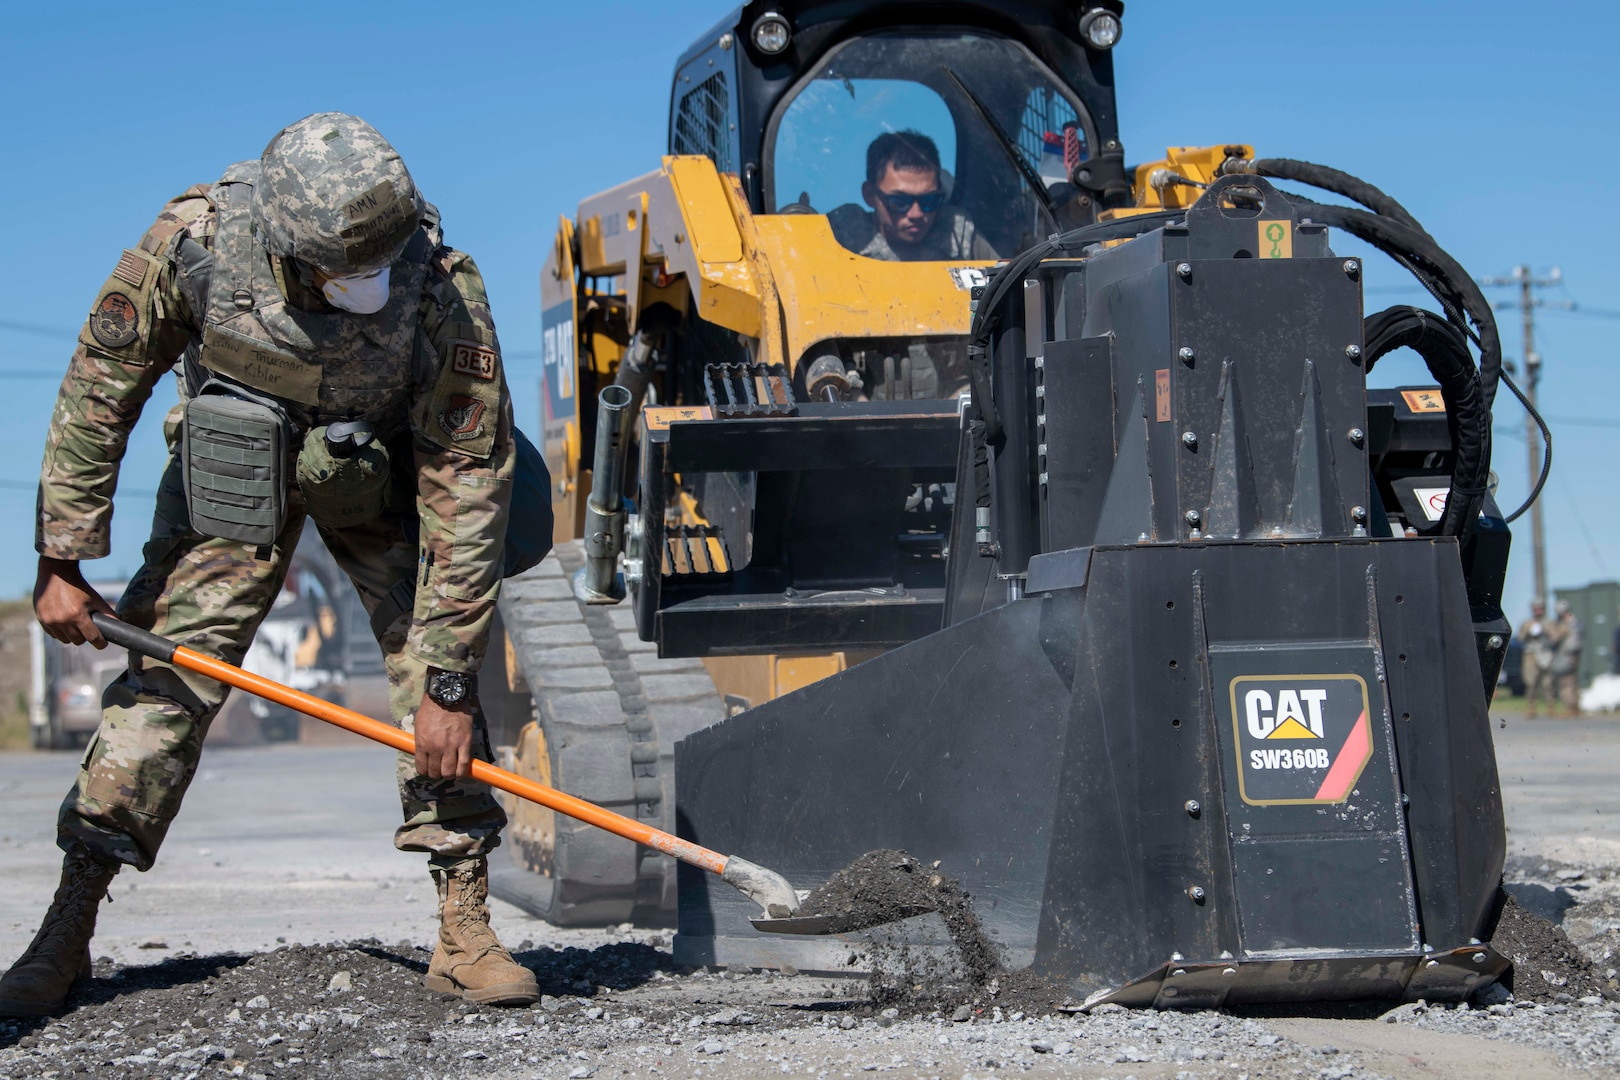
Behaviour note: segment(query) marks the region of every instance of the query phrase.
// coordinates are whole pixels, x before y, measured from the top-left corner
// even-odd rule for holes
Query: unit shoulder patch
[[[475,440],[484,434],[486,405],[476,398],[462,394],[452,394],[437,416],[439,426],[451,440],[459,443]]]
[[[150,332],[153,315],[153,297],[160,271],[152,257],[139,250],[127,249],[122,254],[95,300],[80,336],[85,345],[120,354],[119,358],[125,362],[144,363],[144,355],[139,346]]]
[[[453,361],[442,366],[425,413],[417,413],[419,434],[443,448],[477,458],[488,458],[492,452],[503,405],[503,386],[497,365],[490,376],[462,369]],[[477,356],[469,356],[467,364],[477,364]]]
[[[89,322],[90,333],[99,344],[109,349],[120,349],[134,343],[139,335],[140,315],[135,305],[127,295],[119,292],[108,292],[102,298],[91,315]]]

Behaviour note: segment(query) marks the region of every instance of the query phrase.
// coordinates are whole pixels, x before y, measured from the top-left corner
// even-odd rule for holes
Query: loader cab
[[[859,5],[806,2],[753,3],[739,9],[701,38],[677,64],[670,109],[669,152],[709,156],[721,172],[737,174],[755,214],[843,212],[843,218],[872,212],[863,194],[868,146],[884,132],[920,131],[938,147],[945,222],[967,220],[999,255],[1009,255],[1055,229],[1046,202],[1090,201],[1067,184],[1074,161],[1118,148],[1110,52],[1088,46],[1079,27],[1089,12],[1106,9],[1117,16],[1122,5],[1094,0],[982,4],[902,1]],[[1038,198],[1031,183],[1039,183],[1049,198]]]

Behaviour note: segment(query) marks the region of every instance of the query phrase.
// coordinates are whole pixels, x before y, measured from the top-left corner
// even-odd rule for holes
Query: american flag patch
[[[113,276],[138,289],[143,285],[148,266],[147,261],[131,250],[125,250],[113,271]]]

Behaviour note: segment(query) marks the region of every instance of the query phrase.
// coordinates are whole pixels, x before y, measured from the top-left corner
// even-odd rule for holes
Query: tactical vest
[[[187,357],[187,388],[194,393],[209,375],[217,375],[277,398],[302,430],[338,420],[365,419],[384,441],[405,428],[408,418],[420,305],[429,259],[440,240],[435,211],[430,214],[391,269],[389,302],[375,314],[308,312],[287,303],[276,282],[269,254],[254,235],[250,211],[258,161],[231,165],[210,195],[217,214],[201,347]]]
[[[388,483],[388,443],[407,428],[414,383],[420,304],[430,256],[438,245],[437,214],[431,210],[390,271],[390,293],[384,308],[373,314],[307,312],[288,303],[277,283],[270,255],[255,236],[250,209],[258,162],[234,164],[210,193],[218,221],[211,254],[185,241],[177,253],[181,287],[204,317],[201,342],[188,349],[182,363],[186,398],[182,464],[190,524],[199,533],[263,546],[279,536],[286,515],[290,454],[300,450],[298,480],[309,513],[322,525],[339,528],[369,520],[381,511]],[[339,421],[362,421],[375,439],[360,457],[344,461],[323,453],[326,426]]]

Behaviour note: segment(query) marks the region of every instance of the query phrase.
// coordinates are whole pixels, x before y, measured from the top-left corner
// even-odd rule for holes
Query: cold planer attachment
[[[1461,408],[1474,367],[1435,390],[1367,394],[1359,261],[1332,253],[1326,231],[1257,177],[1225,178],[1188,212],[1125,244],[1011,264],[1017,280],[986,292],[986,355],[1002,435],[987,440],[990,499],[957,498],[943,630],[685,738],[676,751],[680,834],[702,844],[749,851],[794,879],[820,880],[873,847],[906,849],[960,880],[1011,967],[1031,966],[1090,1000],[1165,1007],[1365,997],[1459,999],[1503,973],[1507,962],[1486,944],[1496,923],[1505,838],[1486,698],[1507,633],[1499,607],[1508,531],[1490,495],[1472,490],[1479,461],[1456,454],[1457,428],[1481,423],[1482,410]],[[756,936],[747,902],[682,867],[677,962],[847,970],[851,947],[841,940]],[[1406,504],[1413,483],[1479,500],[1477,519],[1451,535]],[[962,429],[958,491],[971,492],[983,411],[970,409]],[[974,502],[990,502],[991,540],[976,536]],[[1430,422],[1428,398],[1440,400],[1449,429]]]

